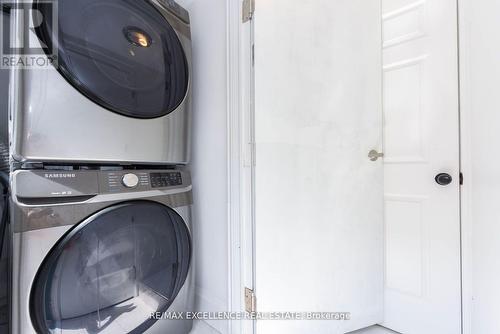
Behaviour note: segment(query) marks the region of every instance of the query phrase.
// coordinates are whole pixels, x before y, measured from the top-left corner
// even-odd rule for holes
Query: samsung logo
[[[45,178],[51,179],[56,178],[76,178],[76,174],[74,173],[45,173]]]

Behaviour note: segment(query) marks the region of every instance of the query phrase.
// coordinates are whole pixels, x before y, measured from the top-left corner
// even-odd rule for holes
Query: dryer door
[[[32,288],[30,299],[30,313],[36,333],[142,333],[157,321],[149,317],[154,312],[163,312],[167,310],[185,282],[189,268],[191,253],[190,232],[181,217],[172,209],[155,202],[135,201],[110,207],[92,216],[69,231],[51,251],[39,269]]]
[[[58,52],[57,68],[67,81],[82,93],[98,104],[112,111],[128,116],[139,118],[153,118],[163,116],[175,110],[183,101],[188,89],[188,65],[182,45],[175,31],[166,19],[150,1],[124,0],[59,0],[57,23],[52,16],[52,4],[46,1],[36,0],[34,6],[36,10],[33,15],[43,14],[43,22],[35,29],[42,44]],[[58,32],[53,31],[52,27],[58,27]]]

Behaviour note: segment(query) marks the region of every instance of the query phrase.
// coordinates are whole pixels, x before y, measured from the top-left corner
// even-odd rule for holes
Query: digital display
[[[165,187],[178,186],[182,185],[182,176],[180,172],[166,172],[168,173],[162,172],[164,173],[150,173],[150,177],[151,187],[156,188]]]

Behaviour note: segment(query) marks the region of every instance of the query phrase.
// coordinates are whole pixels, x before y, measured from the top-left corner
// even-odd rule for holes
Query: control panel
[[[181,171],[169,170],[122,170],[118,171],[107,171],[101,174],[101,192],[109,192],[113,193],[125,191],[145,191],[159,188],[176,187],[183,186],[183,174]]]
[[[180,172],[151,172],[150,175],[151,184],[152,188],[169,187],[174,186],[178,186],[182,185],[183,181],[182,180],[182,176]]]
[[[14,173],[13,180],[15,186],[17,197],[25,200],[41,198],[45,199],[56,198],[82,198],[95,196],[101,194],[116,194],[126,192],[133,192],[150,191],[154,189],[177,188],[190,185],[191,180],[188,172],[176,170],[156,170],[41,170],[35,171],[21,170]]]

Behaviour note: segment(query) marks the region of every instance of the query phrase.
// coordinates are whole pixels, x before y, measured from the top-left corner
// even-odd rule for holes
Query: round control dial
[[[139,183],[139,179],[137,175],[132,173],[128,173],[128,174],[123,175],[122,179],[122,183],[125,187],[130,188],[136,188]]]

